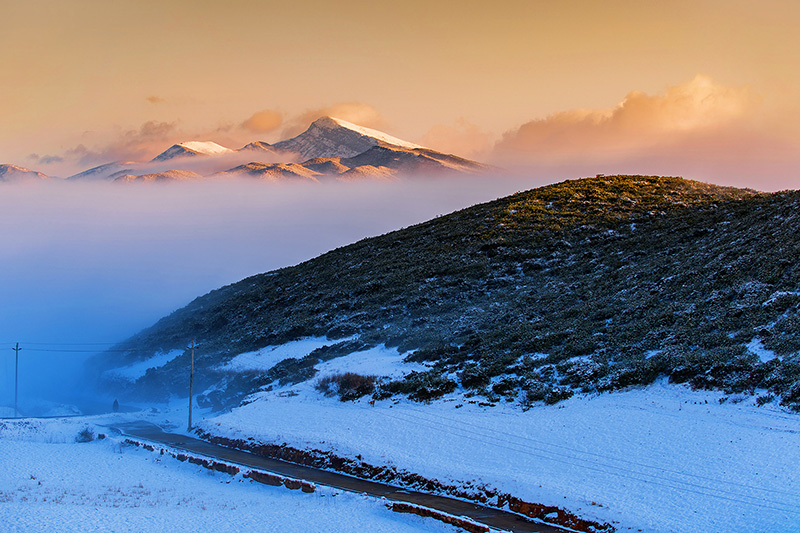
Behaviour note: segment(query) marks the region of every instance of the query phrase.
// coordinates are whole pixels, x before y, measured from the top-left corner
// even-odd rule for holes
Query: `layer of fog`
[[[133,334],[204,293],[247,276],[298,263],[357,240],[414,224],[454,210],[544,184],[542,180],[482,177],[418,180],[395,183],[340,183],[279,185],[249,181],[159,184],[128,186],[111,183],[54,182],[1,187],[4,200],[0,216],[0,299],[0,406],[14,403],[14,343],[20,342],[20,407],[33,411],[35,398],[64,396],[72,388],[85,357]]]

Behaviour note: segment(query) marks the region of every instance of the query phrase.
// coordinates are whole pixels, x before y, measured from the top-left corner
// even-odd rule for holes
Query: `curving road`
[[[334,472],[263,457],[247,452],[210,443],[190,436],[166,432],[154,424],[143,421],[139,421],[109,426],[126,435],[194,453],[210,458],[293,478],[352,492],[363,493],[392,501],[409,503],[426,507],[453,515],[466,517],[490,527],[517,533],[562,533],[568,530],[532,521],[513,513],[448,497],[412,491],[382,483],[365,480]]]

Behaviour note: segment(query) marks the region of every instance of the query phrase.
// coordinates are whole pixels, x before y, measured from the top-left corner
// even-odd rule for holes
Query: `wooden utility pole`
[[[193,393],[193,385],[194,363],[194,358],[195,340],[193,339],[190,347],[191,353],[190,380],[189,378],[189,402],[188,423],[188,427],[187,431],[191,432],[192,428],[192,415]]]
[[[20,349],[18,341],[13,349],[15,352],[15,394],[14,405],[15,417],[19,417],[18,404],[18,364],[19,360],[18,356]]]

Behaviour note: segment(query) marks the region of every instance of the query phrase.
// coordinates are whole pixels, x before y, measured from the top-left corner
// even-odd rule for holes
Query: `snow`
[[[754,337],[746,346],[749,352],[759,357],[761,362],[767,362],[774,359],[778,357],[774,352],[766,348],[758,337]]]
[[[219,366],[220,371],[238,372],[261,371],[267,371],[284,359],[293,358],[299,359],[309,354],[316,349],[339,342],[352,339],[354,337],[332,341],[324,337],[309,337],[277,346],[269,346],[256,351],[239,354],[223,365]]]
[[[426,365],[402,362],[407,354],[380,346],[321,363],[313,380],[252,395],[251,402],[226,414],[212,415],[207,409],[193,411],[199,426],[210,433],[319,450],[436,479],[445,484],[484,486],[533,502],[560,507],[587,519],[612,523],[619,531],[678,532],[800,531],[800,417],[771,404],[756,408],[753,397],[725,398],[720,392],[698,391],[661,381],[651,386],[603,395],[578,395],[553,406],[538,405],[526,410],[513,402],[488,406],[482,397],[468,398],[457,392],[425,405],[396,397],[369,404],[369,397],[346,403],[322,395],[314,388],[320,378],[347,371],[395,378]],[[52,420],[0,421],[0,521],[8,531],[44,530],[58,523],[60,532],[90,529],[180,531],[189,520],[197,530],[265,530],[290,531],[455,531],[433,521],[389,513],[378,500],[322,488],[310,495],[255,484],[121,444],[117,438],[77,444],[74,437],[87,426],[96,434],[114,420],[143,419],[168,425],[173,432],[185,429],[186,399],[176,398],[160,411]],[[233,358],[230,369],[262,370],[287,357],[301,357],[332,340],[312,337]],[[756,338],[748,347],[756,354],[764,347]]]
[[[322,117],[313,122],[306,131],[295,137],[279,142],[273,146],[277,149],[295,153],[306,160],[314,159],[322,157],[353,157],[383,143],[400,148],[414,149],[422,147],[391,136],[379,131],[359,126],[343,120],[329,117]]]
[[[383,377],[401,377],[413,370],[422,371],[428,368],[421,364],[403,363],[403,359],[409,354],[400,352],[395,348],[389,348],[382,345],[334,359],[317,365],[317,379],[335,374],[350,372]],[[216,369],[225,372],[266,372],[279,362],[289,358],[299,359],[319,348],[341,342],[356,339],[353,337],[334,340],[330,340],[325,337],[309,337],[277,346],[269,346],[260,350],[240,354]]]
[[[403,359],[409,354],[400,352],[396,349],[388,348],[382,345],[370,349],[354,353],[316,365],[318,370],[317,378],[323,378],[331,375],[352,372],[364,375],[393,378],[398,378],[412,371],[423,371],[429,369],[425,365],[414,363],[403,363]]]
[[[369,349],[353,353],[318,364],[316,378],[323,378],[331,375],[349,372],[391,378],[401,377],[412,371],[423,371],[429,368],[422,364],[402,362],[409,353],[401,353],[395,348],[387,348],[383,344]],[[332,341],[322,337],[308,337],[278,346],[271,346],[257,351],[240,354],[217,369],[221,371],[238,372],[267,371],[282,360],[289,358],[302,358],[318,348],[340,342],[355,339],[351,337]],[[309,390],[313,388],[311,383],[307,382],[298,386]]]
[[[524,412],[516,403],[482,407],[479,400],[454,394],[426,405],[395,398],[368,404],[368,398],[346,403],[320,395],[310,382],[291,386],[294,396],[281,389],[255,394],[252,403],[200,423],[204,430],[234,438],[247,438],[333,452],[350,458],[361,455],[368,464],[393,466],[448,483],[488,485],[528,501],[559,506],[586,518],[614,524],[620,531],[689,532],[724,531],[800,531],[800,474],[796,467],[800,459],[800,418],[771,405],[758,408],[751,403],[720,403],[720,392],[697,391],[661,382],[646,388],[596,396],[576,396],[555,406],[536,406]],[[319,366],[320,374],[351,368],[367,373],[354,359],[340,358]],[[385,368],[400,372],[404,366],[395,360]]]
[[[184,350],[173,350],[166,353],[160,353],[148,359],[123,367],[116,368],[108,371],[111,374],[122,377],[133,381],[145,375],[147,371],[152,368],[160,368],[182,354]]]
[[[317,373],[314,380],[296,385],[293,389],[299,387],[311,395],[317,380],[333,375],[351,372],[367,375],[388,378],[399,378],[412,371],[424,371],[429,368],[423,364],[402,362],[409,353],[401,353],[395,348],[389,348],[382,345],[336,358],[316,365]],[[331,341],[323,337],[309,337],[277,346],[267,347],[257,351],[240,354],[218,368],[221,372],[242,372],[267,371],[282,360],[289,358],[302,358],[318,348],[338,342],[355,339],[351,337]]]
[[[239,475],[230,476],[124,444],[117,437],[77,444],[75,438],[80,430],[104,419],[102,419],[0,422],[0,522],[6,532],[55,530],[62,532],[105,531],[204,531],[227,532],[250,531],[289,532],[326,531],[349,532],[457,532],[456,528],[429,519],[390,512],[381,500],[318,486],[314,494],[258,484]],[[93,427],[95,434],[103,428]]]
[[[423,146],[408,142],[374,129],[363,127],[338,118],[330,117],[325,117],[316,121],[315,124],[322,127],[342,127],[358,133],[364,136],[371,137],[383,142],[397,146],[411,149],[424,148]]]
[[[189,150],[200,153],[210,155],[217,155],[235,152],[235,151],[210,141],[189,141],[178,144],[181,146]]]
[[[546,359],[549,355],[550,354],[539,352],[535,352],[533,353],[524,355],[519,358],[519,362],[522,362],[526,357],[529,358],[533,361]]]
[[[761,305],[765,307],[773,304],[781,298],[785,297],[800,296],[800,291],[776,291]]]
[[[119,161],[105,164],[92,168],[69,177],[66,179],[73,180],[95,180],[100,181],[126,173],[130,173],[136,170],[142,164],[129,161]]]

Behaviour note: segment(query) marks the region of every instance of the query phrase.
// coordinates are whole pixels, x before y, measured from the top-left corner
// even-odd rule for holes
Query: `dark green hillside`
[[[201,343],[198,360],[204,387],[218,382],[218,391],[205,398],[219,405],[232,405],[253,389],[279,379],[284,383],[313,377],[315,363],[380,343],[416,351],[410,358],[434,362],[431,372],[409,375],[404,381],[379,384],[376,395],[409,394],[418,399],[430,398],[459,386],[497,400],[503,397],[524,402],[554,402],[576,391],[604,391],[651,382],[660,375],[698,387],[720,388],[732,393],[768,389],[792,408],[800,408],[800,267],[800,239],[796,234],[800,193],[759,194],[674,178],[633,176],[596,177],[539,188],[456,212],[429,222],[343,247],[296,266],[252,277],[204,295],[118,347],[137,351],[127,361],[158,351],[184,347],[194,337]],[[263,375],[220,376],[211,367],[239,353],[311,335],[343,338],[358,333],[359,340],[333,345],[301,360],[286,360]],[[186,390],[185,359],[179,358],[159,372],[151,372],[136,383],[132,392],[147,394]],[[746,348],[755,338],[782,357],[763,363]]]

